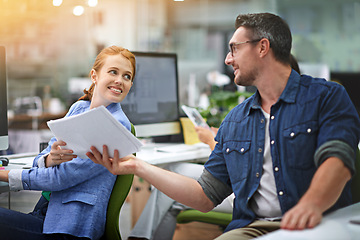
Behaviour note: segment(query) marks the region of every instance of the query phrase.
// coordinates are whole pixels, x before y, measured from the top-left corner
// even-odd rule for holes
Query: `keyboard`
[[[161,152],[176,153],[189,151],[193,151],[197,150],[203,146],[201,146],[196,144],[192,145],[182,144],[172,144],[174,145],[170,145],[161,147],[157,147],[156,150],[157,151]]]

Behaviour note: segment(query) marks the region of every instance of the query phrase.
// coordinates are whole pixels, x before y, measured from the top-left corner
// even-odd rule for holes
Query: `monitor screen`
[[[339,83],[344,86],[357,111],[360,117],[360,96],[358,90],[359,92],[360,86],[360,72],[331,72],[331,80]]]
[[[8,127],[7,108],[7,80],[6,67],[6,63],[5,48],[2,46],[0,46],[0,150],[4,150],[8,149],[9,144],[8,141]]]
[[[181,132],[179,117],[178,88],[177,55],[172,53],[160,53],[138,52],[133,52],[136,59],[136,72],[133,85],[128,95],[121,104],[124,111],[135,127],[137,137],[148,137],[172,135],[180,134]]]

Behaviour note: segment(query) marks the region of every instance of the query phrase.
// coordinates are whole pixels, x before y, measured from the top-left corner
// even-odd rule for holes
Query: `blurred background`
[[[35,115],[47,113],[60,116],[91,82],[86,78],[97,54],[102,48],[111,45],[119,45],[134,51],[169,52],[178,54],[179,82],[179,96],[181,104],[198,105],[201,94],[211,89],[208,73],[215,72],[223,76],[228,76],[231,81],[220,88],[224,89],[237,90],[232,84],[233,73],[231,69],[224,64],[224,59],[228,51],[228,42],[234,30],[234,20],[238,14],[254,12],[271,12],[282,16],[289,24],[293,34],[293,54],[300,63],[300,70],[304,73],[322,76],[339,82],[345,85],[355,104],[360,103],[357,92],[360,86],[360,0],[242,0],[186,0],[182,1],[166,0],[10,0],[0,0],[0,44],[6,47],[7,54],[9,113],[10,118],[23,113],[26,103],[32,111],[25,112]],[[33,129],[40,128],[37,122],[31,122]],[[197,91],[188,91],[189,86],[194,87]],[[15,124],[10,124],[10,128],[16,129]]]

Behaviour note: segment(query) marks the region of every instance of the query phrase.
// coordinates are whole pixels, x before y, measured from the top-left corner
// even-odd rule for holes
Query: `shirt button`
[[[258,173],[256,173],[256,177],[258,178],[260,174]]]
[[[259,148],[258,151],[260,154],[262,152],[262,148]]]
[[[307,131],[309,133],[311,133],[312,129],[311,131],[311,128],[308,128]]]
[[[240,150],[241,152],[245,152],[243,151],[246,149],[242,148]]]
[[[278,167],[274,167],[276,168],[274,169],[276,172],[280,170],[279,169]]]
[[[275,116],[271,116],[271,120],[274,120]]]
[[[226,150],[227,154],[230,150],[228,147]]]
[[[273,139],[271,142],[271,144],[272,146],[275,142]]]
[[[281,196],[284,194],[283,191],[280,191],[279,194]]]
[[[289,134],[291,135],[289,136],[294,137],[295,133],[293,132]]]

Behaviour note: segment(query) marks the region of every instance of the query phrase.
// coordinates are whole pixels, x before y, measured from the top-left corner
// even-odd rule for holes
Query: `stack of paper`
[[[123,157],[133,153],[138,152],[143,144],[130,132],[120,123],[118,122],[104,106],[101,106],[80,114],[56,120],[52,120],[47,123],[50,129],[57,139],[65,141],[67,144],[63,149],[72,149],[76,155],[77,155],[81,158],[87,158],[86,153],[90,151],[90,147],[95,146],[102,153],[103,145],[107,145],[110,157],[113,157],[114,151],[116,148],[119,152],[120,157]]]

